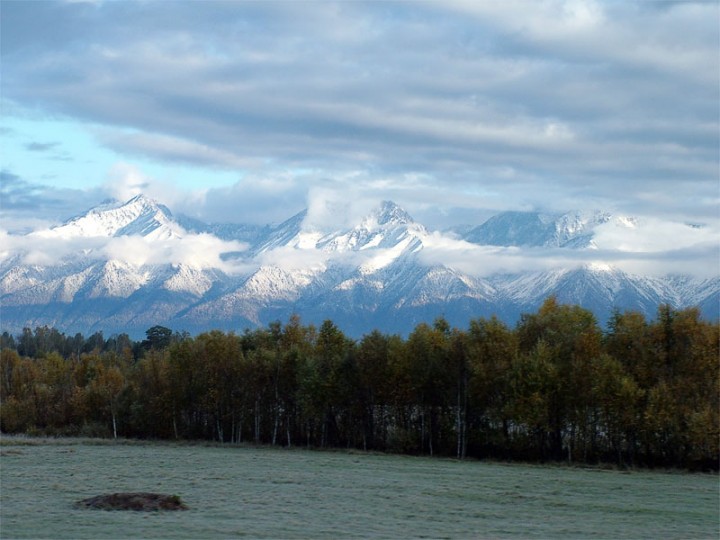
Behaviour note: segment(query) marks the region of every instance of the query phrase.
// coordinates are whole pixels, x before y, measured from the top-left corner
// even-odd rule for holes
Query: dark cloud
[[[324,2],[196,2],[4,3],[2,29],[4,97],[21,105],[105,125],[99,141],[118,152],[173,163],[238,170],[259,177],[300,169],[318,173],[301,177],[306,182],[363,171],[367,180],[386,179],[401,182],[413,174],[427,175],[425,186],[482,193],[491,207],[555,207],[569,203],[620,206],[656,214],[683,213],[689,207],[704,215],[716,212],[720,105],[717,3],[607,3],[573,0],[529,4],[525,2],[328,3]],[[260,206],[273,203],[244,183]],[[299,196],[302,191],[294,184],[291,194]]]
[[[240,181],[233,186],[209,189],[201,204],[191,199],[179,201],[178,208],[182,213],[195,216],[207,222],[248,223],[262,225],[282,222],[304,209],[306,203],[305,196],[306,190],[302,180],[290,175],[274,175],[273,177],[249,176]]]
[[[61,143],[56,142],[44,143],[36,142],[32,142],[25,145],[25,149],[32,152],[45,152],[56,149]]]
[[[0,188],[2,190],[3,194],[9,185],[20,180],[19,176],[8,171],[4,169],[0,171]]]
[[[25,181],[20,176],[4,169],[0,171],[0,194],[2,201],[2,211],[22,209],[27,210],[32,209],[37,202],[38,193],[45,189],[41,186],[33,185]]]
[[[37,227],[43,227],[66,220],[79,214],[103,200],[108,195],[100,189],[77,190],[73,189],[60,189],[27,181],[20,176],[4,168],[0,173],[0,228],[14,232],[26,232]]]

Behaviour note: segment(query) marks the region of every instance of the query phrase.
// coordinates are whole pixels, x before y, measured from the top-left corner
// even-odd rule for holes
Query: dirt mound
[[[186,510],[187,507],[178,496],[155,493],[138,492],[134,493],[117,493],[97,496],[81,500],[76,503],[76,507],[85,508],[112,510],[156,511],[163,510]]]

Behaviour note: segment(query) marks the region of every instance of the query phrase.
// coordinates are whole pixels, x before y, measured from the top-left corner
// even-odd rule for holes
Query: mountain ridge
[[[481,268],[491,247],[563,250],[564,254],[595,251],[594,230],[611,222],[618,227],[636,227],[633,219],[602,212],[553,214],[508,212],[494,217],[457,238],[429,231],[393,201],[384,201],[354,225],[323,230],[309,222],[306,210],[275,226],[211,225],[189,218],[176,218],[166,206],[141,195],[124,202],[106,202],[53,228],[26,234],[28,246],[38,239],[54,239],[68,250],[47,264],[33,262],[21,249],[0,261],[0,291],[2,302],[2,329],[11,331],[46,324],[65,330],[86,332],[93,329],[137,335],[156,324],[194,332],[212,329],[238,330],[289,317],[294,312],[316,324],[329,317],[355,337],[376,328],[404,334],[419,322],[445,316],[452,325],[465,326],[471,318],[495,315],[509,323],[540,305],[547,296],[555,295],[559,301],[578,304],[593,311],[602,324],[615,309],[636,309],[651,317],[661,303],[668,303],[676,307],[699,306],[707,318],[719,317],[720,276],[702,279],[689,276],[638,276],[606,264],[586,263],[566,267],[473,275],[456,267],[446,254],[460,252]]]

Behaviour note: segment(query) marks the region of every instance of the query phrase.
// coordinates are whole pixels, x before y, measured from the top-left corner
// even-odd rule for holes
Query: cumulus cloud
[[[0,262],[6,262],[11,258],[16,259],[23,264],[46,266],[71,263],[80,260],[116,260],[137,267],[148,265],[185,265],[202,269],[219,269],[229,274],[246,273],[257,265],[237,257],[230,257],[226,255],[241,253],[247,249],[247,244],[235,241],[225,241],[208,234],[185,234],[179,237],[155,238],[138,236],[100,237],[61,237],[49,234],[45,231],[32,232],[24,235],[12,234],[0,229],[0,240],[3,246],[0,252]]]
[[[116,199],[122,201],[128,200],[136,196],[150,191],[151,181],[135,166],[125,163],[118,163],[108,172],[108,176],[105,185],[105,189]]]
[[[649,217],[625,219],[620,221],[611,221],[601,225],[595,230],[594,242],[601,249],[613,248],[621,252],[640,253],[652,253],[671,252],[678,249],[691,249],[702,246],[717,245],[720,237],[720,228],[718,223],[705,224],[697,224],[683,223]]]
[[[419,259],[424,263],[430,265],[443,265],[476,277],[487,277],[497,274],[513,274],[523,272],[545,270],[564,267],[573,267],[582,265],[584,261],[575,254],[558,250],[536,250],[524,248],[493,246],[480,246],[439,233],[434,233],[426,240],[426,246],[419,255]]]
[[[664,276],[670,274],[681,274],[708,278],[720,275],[720,247],[715,240],[671,245],[671,240],[655,241],[649,239],[650,234],[637,235],[643,239],[636,247],[645,249],[630,250],[628,244],[607,244],[607,247],[598,249],[528,248],[474,245],[436,232],[428,239],[426,248],[420,253],[419,259],[427,265],[444,265],[476,277],[490,277],[497,274],[517,274],[526,272],[576,268],[589,265],[618,268],[632,274],[651,276]],[[603,234],[599,241],[605,245],[609,237]]]
[[[188,191],[177,186],[170,180],[161,180],[152,176],[144,171],[141,167],[129,162],[116,162],[107,172],[105,181],[101,188],[104,198],[111,198],[123,202],[141,194],[174,208],[181,212],[187,208],[189,215],[195,215],[198,211],[198,205],[202,205],[206,191],[201,189]],[[88,210],[85,207],[82,211]]]
[[[370,270],[380,268],[397,254],[393,251],[380,249],[334,252],[318,248],[318,242],[329,233],[346,230],[358,224],[377,204],[373,192],[356,191],[351,185],[326,183],[324,189],[312,189],[308,202],[308,212],[297,243],[264,251],[252,258],[245,244],[235,241],[225,241],[209,234],[182,233],[168,238],[132,236],[67,238],[49,234],[44,229],[24,235],[0,230],[0,262],[5,263],[12,258],[26,264],[45,266],[87,259],[113,259],[138,267],[167,264],[219,269],[231,275],[247,275],[262,266],[273,266],[288,271],[304,270],[308,271],[323,270],[333,264]],[[476,277],[573,268],[583,265],[611,265],[635,274],[660,276],[675,273],[707,277],[720,276],[720,228],[717,222],[701,223],[678,222],[643,216],[634,218],[616,217],[596,227],[592,247],[587,249],[562,249],[481,246],[464,241],[451,234],[437,232],[421,233],[424,248],[418,253],[418,261],[429,266],[443,265]],[[127,183],[125,195],[130,195],[137,183],[145,184],[145,176],[131,168],[124,171]]]
[[[320,270],[325,269],[330,258],[328,254],[312,247],[307,248],[287,246],[282,246],[262,253],[254,259],[259,265],[266,266],[274,266],[288,271],[293,270]]]
[[[246,271],[246,266],[235,259],[228,260],[224,255],[228,253],[243,251],[248,247],[244,244],[239,242],[221,240],[210,234],[187,234],[180,238],[158,239],[149,240],[148,238],[139,236],[125,236],[114,238],[103,244],[97,254],[111,259],[126,262],[135,266],[167,264],[181,264],[203,269],[210,268],[216,268],[229,273],[236,273]]]
[[[302,227],[311,230],[318,230],[328,232],[349,228],[356,225],[377,206],[380,201],[377,195],[352,185],[352,182],[337,180],[333,182],[326,182],[320,186],[314,186],[309,189],[307,201],[307,214]]]

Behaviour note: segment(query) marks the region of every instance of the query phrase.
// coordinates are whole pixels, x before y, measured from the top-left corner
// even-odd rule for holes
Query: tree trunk
[[[279,427],[280,413],[280,407],[276,404],[274,418],[273,430],[272,439],[272,445],[275,446],[277,441],[277,436]]]
[[[260,441],[260,420],[259,401],[260,400],[256,399],[255,404],[255,425],[254,440],[257,445]]]
[[[216,415],[216,427],[218,439],[219,442],[224,442],[224,432],[222,427],[220,418],[221,418],[220,412],[218,411]]]
[[[321,448],[325,448],[326,441],[327,427],[327,418],[325,413],[322,423],[321,436]]]
[[[292,446],[291,441],[290,423],[290,419],[289,414],[286,413],[286,426],[287,444],[288,448]]]
[[[431,412],[429,420],[429,453],[432,458],[433,455],[433,413],[431,409]]]

